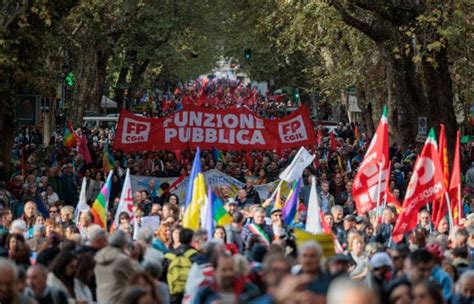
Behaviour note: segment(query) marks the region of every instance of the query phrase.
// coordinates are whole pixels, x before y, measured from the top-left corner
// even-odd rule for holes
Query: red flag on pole
[[[337,147],[337,143],[335,137],[334,132],[330,132],[330,147],[331,151],[336,151]]]
[[[438,149],[441,166],[443,177],[443,182],[445,187],[448,188],[449,184],[449,170],[447,150],[446,142],[445,129],[445,125],[440,123],[439,145],[439,149]],[[435,227],[438,227],[440,220],[445,216],[448,211],[446,200],[446,196],[441,196],[440,199],[433,202],[432,220],[433,220]]]
[[[321,143],[323,136],[322,131],[319,127],[318,129],[317,134],[317,147],[319,147]]]
[[[453,211],[453,220],[456,225],[460,225],[460,222],[463,217],[463,212],[461,194],[461,186],[460,157],[460,132],[458,129],[457,133],[455,153],[452,172],[449,187],[449,195],[451,204]]]
[[[402,209],[403,211],[398,218],[393,231],[394,238],[408,232],[416,226],[417,218],[417,214],[420,209],[428,203],[441,197],[447,191],[443,179],[443,172],[438,152],[434,130],[431,129],[422,151],[415,164],[414,171],[409,183]]]
[[[389,157],[388,150],[389,146],[388,139],[388,132],[387,109],[388,108],[384,107],[383,114],[374,136],[355,177],[352,189],[352,194],[359,214],[363,214],[375,208],[383,197],[389,177],[388,167],[389,163],[388,159]]]

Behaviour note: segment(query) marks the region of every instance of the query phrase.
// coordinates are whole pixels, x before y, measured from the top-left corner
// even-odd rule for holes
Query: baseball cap
[[[380,268],[384,266],[389,266],[387,267],[393,268],[393,265],[392,260],[388,254],[389,253],[383,252],[378,252],[373,255],[374,256],[370,259],[370,263],[371,267],[375,269]]]
[[[270,214],[272,214],[276,212],[280,212],[283,210],[280,208],[276,208],[272,209]]]
[[[234,198],[229,198],[226,203],[232,205],[237,205],[237,203]]]

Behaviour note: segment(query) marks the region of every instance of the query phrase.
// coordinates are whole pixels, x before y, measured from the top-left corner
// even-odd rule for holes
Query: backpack
[[[188,278],[192,262],[189,258],[198,252],[193,249],[189,249],[182,254],[178,255],[172,253],[168,253],[163,256],[171,262],[168,267],[167,278],[169,289],[171,295],[180,294],[184,293],[185,289],[186,282]]]

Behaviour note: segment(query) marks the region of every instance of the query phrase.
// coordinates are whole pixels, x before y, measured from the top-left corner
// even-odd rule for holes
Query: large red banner
[[[125,110],[121,112],[113,148],[128,152],[154,150],[193,149],[199,146],[204,149],[214,148],[224,150],[261,150],[280,149],[304,146],[314,144],[316,140],[312,124],[307,108],[302,107],[282,119],[265,119],[256,115],[247,108],[216,110],[193,105],[187,106],[182,110],[164,118],[155,119],[137,116]]]

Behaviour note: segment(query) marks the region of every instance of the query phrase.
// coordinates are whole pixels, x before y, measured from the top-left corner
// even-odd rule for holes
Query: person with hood
[[[118,230],[109,236],[109,245],[100,250],[96,255],[95,258],[96,265],[94,269],[97,285],[97,299],[99,303],[115,303],[119,302],[123,291],[127,286],[129,280],[134,274],[138,272],[138,264],[126,253],[130,240],[129,236],[122,231]]]

